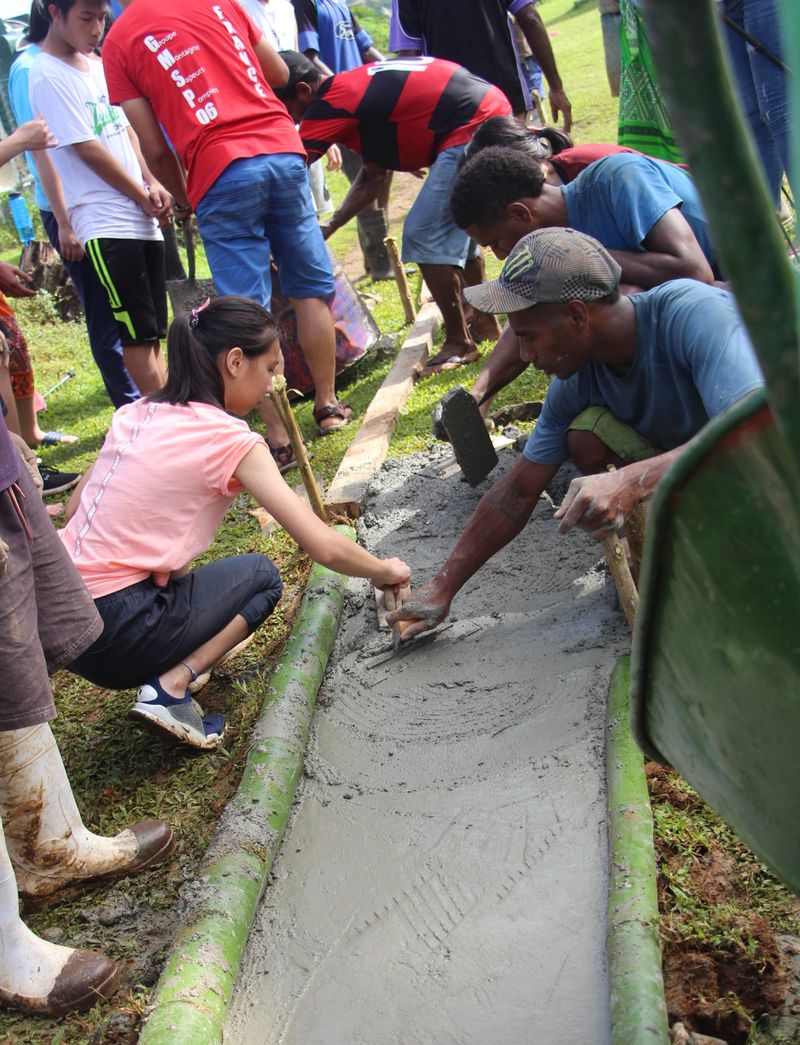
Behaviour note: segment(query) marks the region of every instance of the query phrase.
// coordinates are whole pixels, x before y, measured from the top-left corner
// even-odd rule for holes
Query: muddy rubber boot
[[[86,1011],[98,1001],[108,999],[116,988],[118,975],[116,966],[111,960],[97,953],[55,945],[41,939],[31,932],[20,918],[16,881],[0,825],[0,1003],[29,1014],[58,1017],[72,1011]]]
[[[365,261],[365,268],[374,281],[391,280],[394,275],[384,242],[388,232],[385,211],[381,209],[362,211],[358,216],[359,237]]]
[[[139,823],[112,838],[95,835],[86,829],[79,813],[55,739],[48,724],[0,733],[0,816],[4,824],[7,849],[15,871],[19,893],[25,897],[41,898],[97,878],[122,876],[155,864],[167,855],[173,844],[173,830],[163,821],[150,820]]]

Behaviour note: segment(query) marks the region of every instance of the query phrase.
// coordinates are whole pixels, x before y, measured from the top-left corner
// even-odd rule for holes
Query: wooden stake
[[[627,560],[624,548],[618,536],[614,534],[603,539],[602,545],[607,563],[630,628],[633,632],[639,598]]]
[[[637,589],[633,579],[624,548],[619,538],[615,533],[608,537],[603,539],[602,545],[607,563],[630,628],[632,633],[634,629],[635,619],[639,598]],[[616,470],[614,464],[608,464],[607,471],[612,472]]]
[[[288,433],[296,457],[301,478],[307,492],[312,509],[324,523],[329,521],[323,502],[321,492],[313,474],[306,451],[304,442],[291,409],[288,398],[286,382],[284,375],[276,375],[273,379],[273,389],[271,395],[278,409]]]
[[[404,311],[406,322],[413,323],[416,318],[416,312],[414,307],[408,282],[398,251],[396,240],[392,237],[387,237],[384,242],[392,267],[399,292]]]

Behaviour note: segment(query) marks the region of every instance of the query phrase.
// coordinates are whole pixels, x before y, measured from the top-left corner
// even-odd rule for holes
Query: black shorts
[[[120,340],[123,346],[160,340],[166,335],[167,315],[165,252],[163,240],[148,240],[97,238],[86,242],[86,252],[108,296],[110,305],[117,324]]]

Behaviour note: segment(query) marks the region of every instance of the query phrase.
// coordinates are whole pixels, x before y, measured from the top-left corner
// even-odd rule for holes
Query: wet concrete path
[[[455,623],[434,642],[375,666],[389,640],[376,631],[372,592],[354,581],[317,715],[298,804],[250,939],[226,1030],[227,1045],[524,1045],[602,1045],[610,1039],[605,941],[607,853],[604,770],[605,706],[611,667],[630,642],[597,546],[580,534],[560,539],[544,499],[523,535],[471,581],[453,604]],[[423,474],[431,459],[411,458],[389,464],[375,483],[361,534],[372,551],[406,557],[421,584],[444,558],[487,484],[475,492],[457,479]],[[508,450],[491,479],[516,459]]]

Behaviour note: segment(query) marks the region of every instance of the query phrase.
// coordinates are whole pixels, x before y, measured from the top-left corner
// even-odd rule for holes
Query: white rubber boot
[[[0,824],[0,1002],[27,1013],[57,1017],[71,1011],[88,1009],[99,1000],[110,997],[117,985],[117,969],[113,962],[100,954],[51,944],[34,935],[20,919],[16,882]]]
[[[166,823],[156,820],[143,821],[111,838],[95,835],[86,829],[79,813],[55,739],[48,724],[0,733],[0,816],[4,824],[7,849],[15,870],[19,893],[27,897],[44,897],[88,879],[126,874],[154,864],[168,853],[172,846],[173,832]]]

